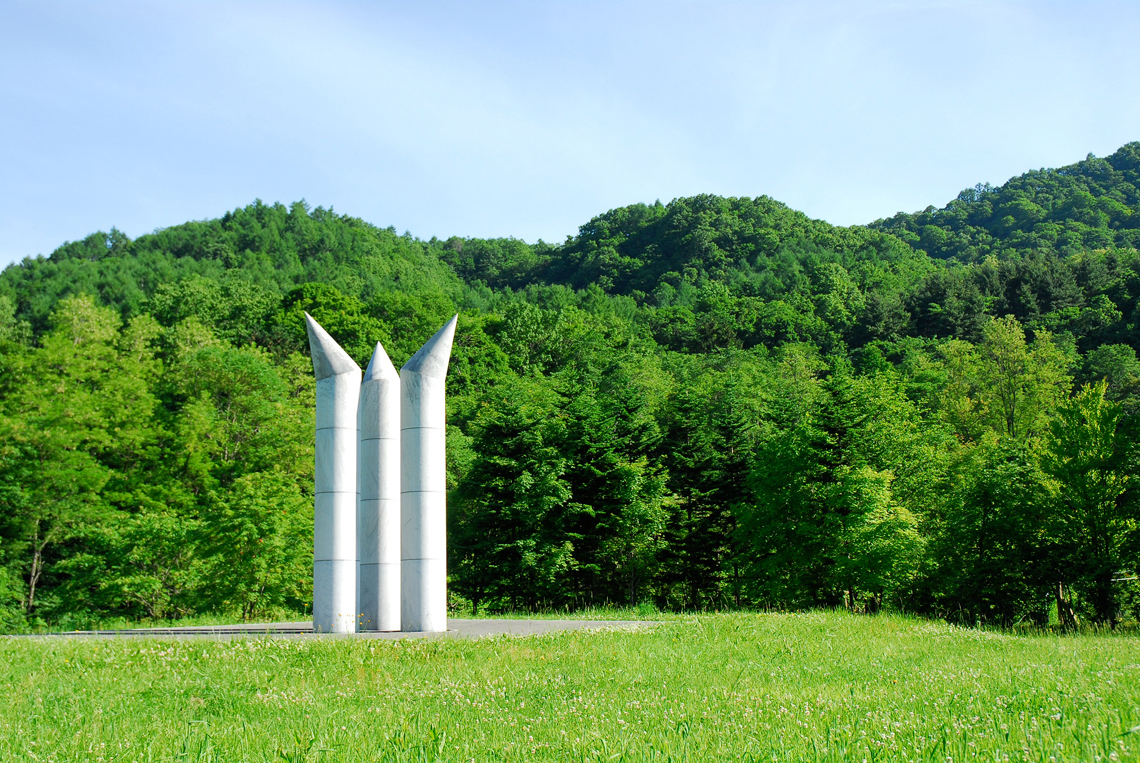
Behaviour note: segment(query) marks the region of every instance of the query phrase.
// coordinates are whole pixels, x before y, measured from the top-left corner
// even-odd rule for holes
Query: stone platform
[[[75,631],[35,635],[29,637],[100,638],[122,638],[205,639],[222,640],[257,637],[308,638],[402,639],[407,638],[478,638],[503,635],[524,636],[575,630],[597,630],[645,628],[651,623],[643,621],[544,619],[448,619],[448,631],[435,633],[409,632],[364,632],[350,635],[314,633],[311,621],[274,623],[127,629],[123,630]]]

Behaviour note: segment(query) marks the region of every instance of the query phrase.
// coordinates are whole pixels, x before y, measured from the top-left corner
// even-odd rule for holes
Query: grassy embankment
[[[1140,757],[1140,683],[1140,640],[1130,635],[1005,635],[896,616],[865,617],[821,612],[790,615],[724,615],[665,617],[652,628],[631,632],[567,633],[540,637],[449,640],[254,639],[226,641],[0,639],[0,760],[206,761],[729,760],[1108,760]]]

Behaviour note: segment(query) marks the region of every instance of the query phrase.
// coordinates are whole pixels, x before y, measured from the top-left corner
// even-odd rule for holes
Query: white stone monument
[[[400,370],[401,456],[401,506],[402,630],[436,632],[447,630],[446,551],[446,455],[445,438],[446,420],[445,381],[458,315],[456,315],[429,340]]]
[[[359,367],[307,312],[306,323],[317,385],[316,407],[313,631],[320,633],[399,630],[437,632],[447,630],[446,551],[446,376],[458,315],[450,319],[397,373],[379,342],[362,380]]]
[[[361,381],[360,368],[315,320],[306,313],[305,317],[316,381],[315,494],[314,536],[314,593],[313,626],[316,633],[354,633],[356,618],[357,557],[356,538],[357,516],[357,412]]]
[[[381,344],[377,344],[364,375],[360,390],[358,467],[359,501],[357,517],[358,580],[357,631],[399,631],[401,627],[400,597],[401,579],[400,519],[401,511],[400,478],[401,423],[400,418],[400,382],[396,371]]]

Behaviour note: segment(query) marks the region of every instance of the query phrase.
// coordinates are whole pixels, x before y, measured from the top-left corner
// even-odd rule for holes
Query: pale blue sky
[[[255,199],[322,205],[418,236],[503,236],[560,241],[593,216],[620,205],[703,193],[772,197],[835,224],[853,224],[946,202],[967,186],[1111,152],[1140,135],[1140,2],[1069,2],[521,2],[71,2],[0,0],[0,266],[114,225],[132,237],[191,219],[215,217]]]

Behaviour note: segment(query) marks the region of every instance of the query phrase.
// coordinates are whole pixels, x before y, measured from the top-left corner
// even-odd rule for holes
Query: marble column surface
[[[355,633],[357,562],[356,532],[357,512],[357,450],[358,446],[357,417],[361,380],[360,368],[324,329],[306,312],[305,317],[316,382],[314,559],[313,627],[315,632],[338,633]]]
[[[401,526],[402,630],[407,631],[438,632],[447,630],[446,553],[446,459],[445,438],[446,414],[445,383],[458,314],[435,334],[400,370],[401,462]]]
[[[357,556],[358,562],[357,631],[399,631],[401,627],[400,597],[401,593],[400,521],[401,512],[400,473],[401,454],[400,387],[399,377],[381,344],[377,344],[361,383],[359,413],[359,439],[358,462],[359,502],[357,517]]]

